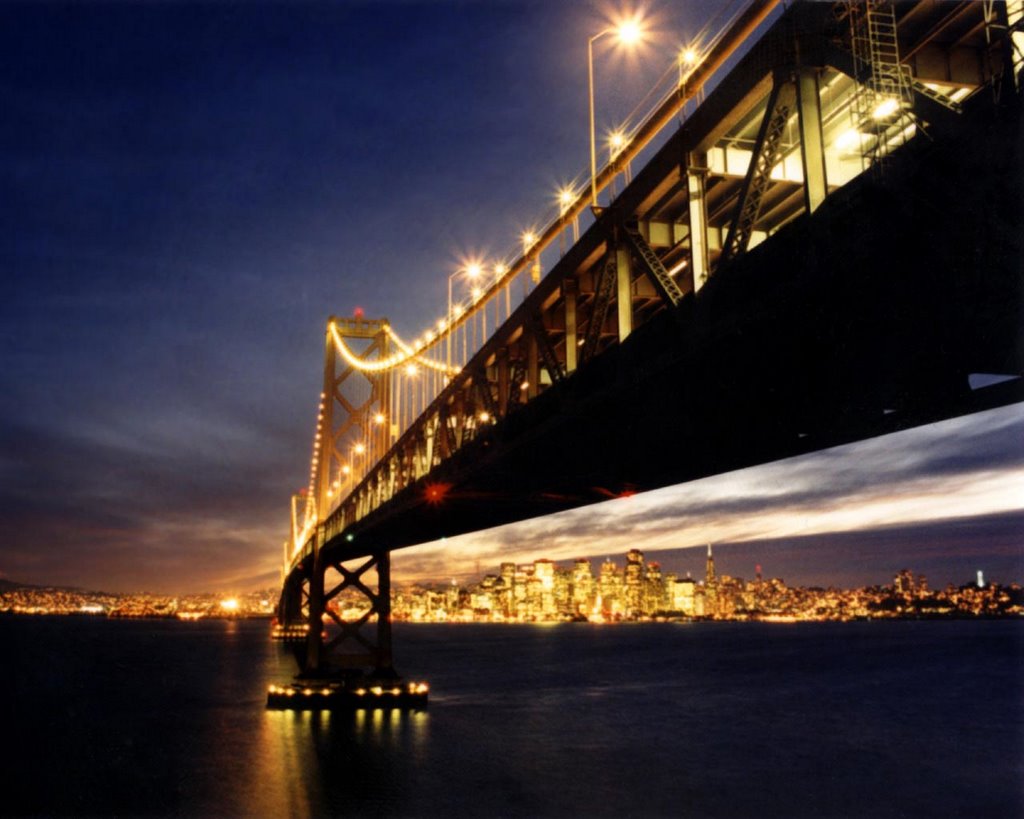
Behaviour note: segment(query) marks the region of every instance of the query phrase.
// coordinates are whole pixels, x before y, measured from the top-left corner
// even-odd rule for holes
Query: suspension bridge
[[[292,498],[277,629],[300,640],[301,684],[271,691],[271,705],[318,707],[359,697],[425,697],[425,685],[399,683],[391,661],[390,554],[393,550],[807,452],[1024,399],[1022,333],[1021,2],[778,2],[755,0],[671,67],[671,85],[646,117],[612,143],[607,160],[580,189],[562,191],[557,215],[543,228],[523,235],[515,254],[500,262],[470,264],[449,279],[448,312],[413,339],[403,338],[384,318],[332,317],[328,320],[308,488]],[[453,281],[469,295],[452,301]]]

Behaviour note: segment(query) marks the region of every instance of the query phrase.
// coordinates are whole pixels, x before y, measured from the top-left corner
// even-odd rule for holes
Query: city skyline
[[[466,580],[397,584],[391,588],[391,611],[394,621],[477,623],[635,622],[639,621],[724,620],[780,622],[937,617],[1017,617],[1024,611],[1022,584],[989,577],[981,569],[967,582],[934,585],[925,574],[906,568],[892,571],[885,581],[856,586],[794,584],[755,565],[747,578],[718,567],[710,543],[703,557],[703,572],[676,573],[634,548],[613,558],[576,558],[569,565],[541,557],[525,564],[508,561]],[[304,624],[281,625],[277,620],[276,589],[267,589],[240,594],[209,591],[173,596],[140,593],[119,595],[97,590],[22,585],[0,582],[0,613],[27,615],[83,615],[119,618],[173,618],[190,621],[208,618],[273,618],[272,639],[294,640],[306,634]],[[367,614],[366,599],[349,588],[329,604],[334,614],[350,622]]]
[[[973,574],[980,559],[1009,578],[1024,577],[1024,511],[1019,508],[1024,491],[1024,457],[1012,443],[1024,439],[1024,412],[1016,405],[734,472],[398,552],[394,559],[395,576],[442,575],[442,562],[456,575],[468,573],[476,561],[546,558],[565,560],[638,548],[649,554],[663,554],[666,563],[713,542],[724,560],[753,565],[772,553],[786,574],[803,583],[862,585],[900,553],[946,583]]]
[[[446,279],[467,254],[502,255],[552,205],[557,186],[583,178],[587,163],[586,40],[606,24],[607,9],[591,3],[541,4],[511,0],[495,4],[209,5],[84,3],[73,6],[10,4],[0,7],[0,31],[10,70],[0,92],[9,115],[0,130],[5,217],[0,233],[2,344],[0,348],[0,578],[117,589],[257,588],[276,582],[291,493],[303,485],[321,375],[322,334],[327,316],[361,308],[411,336],[444,311]],[[723,562],[760,542],[806,576],[836,574],[848,565],[857,540],[935,561],[937,577],[987,559],[994,575],[1020,577],[1024,495],[1024,413],[1020,405],[815,455],[396,553],[395,576],[464,574],[477,560],[538,553],[577,555],[635,545],[650,554],[717,543]],[[629,56],[603,42],[597,56],[598,128],[610,128],[629,114],[685,42],[715,17],[715,2],[652,6],[648,47]]]

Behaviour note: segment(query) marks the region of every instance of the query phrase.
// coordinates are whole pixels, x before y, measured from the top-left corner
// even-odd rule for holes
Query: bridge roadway
[[[365,566],[378,570],[379,590],[365,590],[374,613],[388,619],[389,551],[803,453],[1024,399],[1021,379],[972,391],[970,373],[1024,374],[1020,94],[1008,73],[982,72],[958,114],[917,93],[918,127],[927,119],[928,135],[915,137],[842,185],[827,184],[822,201],[812,202],[814,174],[807,169],[808,150],[796,147],[805,165],[801,179],[771,178],[752,230],[765,234],[757,246],[730,254],[720,237],[732,232],[750,186],[776,89],[791,80],[798,91],[804,66],[823,84],[849,81],[850,57],[823,36],[822,4],[795,3],[574,244],[432,406],[443,435],[456,406],[472,405],[473,379],[488,392],[476,405],[498,406],[493,423],[473,429],[382,502],[348,518],[341,507],[296,559],[283,591],[280,617],[295,622],[305,609],[319,612],[340,587],[359,586]],[[659,220],[684,237],[656,251],[665,265],[676,267],[676,251],[691,262],[675,293],[640,256],[654,245]],[[709,154],[723,137],[754,138],[745,174],[714,176]],[[697,158],[703,160],[707,218],[706,278],[693,270],[699,265],[690,170]],[[376,645],[364,639],[349,664],[390,668],[390,630],[381,624]],[[499,372],[501,359],[518,355],[539,384],[518,404],[516,378]],[[906,46],[920,53],[937,50],[935,21],[924,21],[920,39]],[[617,269],[619,289],[601,306],[601,266]],[[320,640],[311,638],[306,667],[323,670],[326,662]],[[977,26],[948,49],[983,48]],[[324,590],[322,572],[332,565],[345,576],[338,588]],[[968,4],[945,4],[944,19],[971,14]],[[341,569],[339,563],[366,558],[364,569]],[[816,125],[830,140],[826,115],[818,111]],[[359,628],[341,624],[341,644]],[[628,231],[644,233],[646,241],[632,242]],[[533,327],[539,339],[523,346]],[[804,63],[793,69],[794,50]]]

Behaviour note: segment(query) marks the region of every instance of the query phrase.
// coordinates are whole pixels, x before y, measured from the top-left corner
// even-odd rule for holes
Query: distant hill
[[[12,581],[6,580],[0,577],[0,593],[26,587],[26,585]]]
[[[0,578],[0,593],[22,589],[49,589],[61,591],[81,593],[83,590],[77,587],[48,586],[36,584],[30,584],[7,580]]]

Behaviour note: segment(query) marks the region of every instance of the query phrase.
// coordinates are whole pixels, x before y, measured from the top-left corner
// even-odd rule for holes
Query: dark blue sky
[[[506,253],[522,229],[540,220],[557,186],[581,174],[588,164],[586,39],[605,25],[608,8],[585,2],[381,2],[358,3],[106,2],[0,4],[0,548],[0,577],[118,589],[184,590],[272,583],[291,492],[305,483],[325,318],[361,306],[369,316],[387,316],[402,335],[414,336],[444,310],[446,278],[466,252]],[[621,121],[672,60],[673,49],[705,24],[715,4],[669,0],[648,10],[660,35],[630,60],[601,46],[596,68],[599,130]]]

